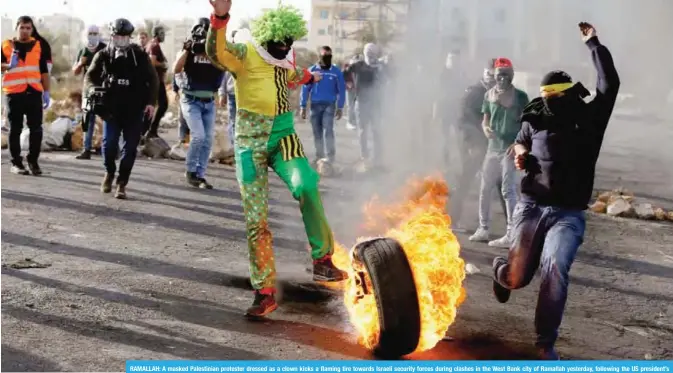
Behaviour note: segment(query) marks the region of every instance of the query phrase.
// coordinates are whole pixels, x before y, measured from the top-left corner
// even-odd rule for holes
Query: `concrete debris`
[[[608,215],[613,216],[619,216],[624,217],[632,214],[633,210],[631,203],[622,198],[617,198],[608,204],[606,211]]]
[[[482,272],[481,271],[478,267],[471,263],[467,263],[465,269],[466,273],[469,275],[470,275]]]
[[[661,208],[655,208],[654,211],[654,217],[656,220],[663,221],[667,219],[666,212]]]
[[[142,154],[150,158],[163,158],[167,156],[171,149],[171,148],[166,141],[159,137],[156,137],[147,139],[141,150]]]
[[[607,202],[601,201],[602,200],[597,200],[595,203],[590,206],[590,210],[596,213],[606,213],[607,211]]]
[[[634,209],[635,209],[635,213],[638,218],[641,219],[646,220],[650,220],[655,218],[655,212],[654,208],[651,204],[647,203],[642,203],[644,204],[637,204]]]
[[[217,162],[227,164],[234,164],[234,150],[231,144],[228,132],[223,126],[216,127],[213,142],[213,146],[211,152],[210,158],[211,162]]]
[[[644,220],[657,220],[662,221],[669,220],[673,221],[673,211],[666,211],[660,207],[656,207],[649,203],[636,203],[636,198],[632,192],[623,188],[619,188],[611,191],[607,191],[599,192],[595,202],[589,206],[590,211],[601,214],[605,213],[611,216],[616,216],[628,218],[636,218]]]
[[[167,157],[173,160],[179,160],[184,161],[186,158],[186,154],[188,147],[189,146],[181,143],[173,146],[170,150]]]

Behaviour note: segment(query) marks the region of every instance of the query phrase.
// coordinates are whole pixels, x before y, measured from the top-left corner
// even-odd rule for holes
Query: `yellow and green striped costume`
[[[231,72],[236,79],[235,90],[237,108],[235,145],[237,176],[240,188],[246,220],[250,265],[251,281],[254,289],[272,291],[275,287],[275,268],[271,234],[268,223],[268,167],[272,168],[287,185],[293,196],[299,203],[308,239],[312,249],[312,256],[315,261],[333,253],[334,241],[332,233],[327,221],[318,188],[319,175],[310,166],[294,128],[292,109],[288,99],[290,85],[307,83],[311,74],[305,69],[289,69],[269,64],[261,57],[252,43],[234,44],[226,40],[226,26],[230,16],[222,19],[213,15],[206,45],[206,51],[213,64]]]

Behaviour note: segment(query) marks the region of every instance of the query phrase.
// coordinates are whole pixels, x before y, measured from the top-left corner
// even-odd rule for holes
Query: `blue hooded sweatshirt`
[[[322,80],[316,83],[307,84],[302,87],[300,98],[300,106],[305,109],[310,95],[311,103],[322,104],[333,104],[336,102],[338,108],[343,109],[345,103],[346,93],[346,89],[344,76],[342,72],[336,65],[332,65],[328,70],[323,69],[317,64],[308,69],[310,72],[322,72]]]

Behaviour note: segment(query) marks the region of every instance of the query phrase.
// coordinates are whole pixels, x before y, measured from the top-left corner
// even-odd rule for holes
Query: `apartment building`
[[[331,46],[336,56],[348,56],[354,53],[373,37],[384,40],[386,44],[396,43],[397,36],[403,34],[405,26],[404,19],[407,13],[411,0],[312,0],[309,16],[309,22],[310,30],[307,42],[308,49],[317,50],[324,45]]]
[[[2,40],[13,37],[15,32],[14,23],[15,25],[16,20],[3,16],[0,22],[1,28],[0,33]]]

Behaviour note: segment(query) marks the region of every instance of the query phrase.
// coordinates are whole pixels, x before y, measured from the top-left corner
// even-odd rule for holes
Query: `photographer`
[[[190,130],[190,142],[186,157],[186,179],[188,184],[195,187],[212,190],[212,186],[205,180],[205,174],[209,159],[212,146],[215,118],[215,94],[218,90],[224,77],[224,72],[212,64],[205,52],[205,43],[210,23],[208,19],[203,19],[191,29],[191,39],[184,43],[183,50],[172,68],[175,75],[183,73],[185,78],[180,81],[181,87],[180,104],[182,113]]]
[[[113,179],[116,171],[116,157],[119,149],[119,137],[123,136],[123,145],[117,180],[116,198],[126,199],[126,188],[132,168],[134,164],[143,127],[143,115],[152,115],[158,92],[159,80],[147,54],[137,45],[131,43],[130,37],[134,30],[133,26],[127,19],[119,18],[110,25],[112,38],[110,46],[95,54],[90,67],[86,74],[83,91],[88,95],[88,109],[104,119],[103,140],[102,148],[106,173],[101,186],[101,192],[111,193]]]
[[[108,46],[102,42],[98,26],[94,25],[89,25],[87,32],[87,45],[79,51],[76,61],[72,69],[73,74],[77,76],[87,71],[94,56],[98,51],[105,49]],[[83,151],[74,158],[84,160],[91,159],[93,136],[95,128],[95,115],[90,112],[86,112],[83,118],[82,128],[85,133],[83,147]]]

